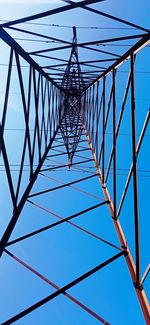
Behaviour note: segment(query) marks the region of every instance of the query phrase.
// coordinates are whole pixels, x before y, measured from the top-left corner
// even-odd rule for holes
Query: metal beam
[[[95,1],[89,0],[83,0],[85,1],[80,1],[77,3],[73,3],[69,5],[68,5],[58,8],[50,10],[37,14],[25,17],[4,23],[0,25],[0,27],[7,27],[12,26],[18,24],[24,23],[30,21],[31,21],[42,18],[56,14],[77,8],[79,8],[85,5],[87,5],[100,2],[104,0],[93,0]]]
[[[53,79],[48,76],[43,70],[28,54],[11,36],[2,28],[0,28],[0,38],[6,43],[13,49],[23,58],[36,70],[43,76],[52,83],[58,88],[57,84],[53,81]]]
[[[125,257],[127,253],[125,250],[115,255],[109,259],[95,267],[89,271],[85,273],[71,282],[60,289],[51,294],[45,298],[34,304],[30,307],[24,310],[15,316],[2,323],[1,325],[9,325],[27,315],[38,308],[42,306],[59,295],[63,293],[68,290],[82,281],[86,279],[90,276],[114,261],[124,255]]]

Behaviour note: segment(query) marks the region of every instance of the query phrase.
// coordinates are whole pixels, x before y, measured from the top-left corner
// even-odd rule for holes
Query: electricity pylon
[[[44,53],[52,50],[51,48],[27,53],[10,35],[3,27],[9,28],[17,24],[48,16],[54,13],[50,11],[3,24],[0,32],[1,38],[7,48],[9,56],[1,124],[1,163],[4,169],[4,187],[7,184],[9,214],[4,221],[4,230],[1,241],[1,257],[8,256],[14,261],[56,290],[41,299],[40,294],[38,302],[30,301],[30,308],[23,303],[21,311],[17,308],[14,316],[8,314],[7,320],[2,320],[2,325],[11,324],[21,319],[53,299],[61,295],[73,302],[102,324],[111,324],[95,311],[67,291],[89,277],[124,256],[125,262],[137,296],[146,324],[150,324],[150,313],[148,300],[144,288],[144,282],[149,272],[149,265],[141,277],[139,216],[139,183],[137,162],[149,124],[150,113],[148,109],[137,143],[136,123],[135,65],[138,53],[150,43],[149,33],[146,29],[115,17],[113,19],[142,30],[143,34],[125,36],[107,40],[113,42],[124,41],[124,39],[139,39],[123,55],[95,49],[92,50],[114,57],[97,60],[99,62],[107,62],[108,66],[96,75],[94,79],[87,77],[92,71],[83,71],[82,65],[91,65],[94,61],[80,62],[78,51],[80,47],[91,50],[90,46],[100,44],[102,40],[78,43],[76,28],[73,26],[73,39],[71,43],[64,40],[65,45],[60,48],[64,49],[67,45],[71,50],[71,54],[65,65],[65,69],[59,81],[60,69],[55,81],[44,69],[58,69],[57,65],[42,67],[33,60],[32,54],[44,58]],[[57,284],[47,276],[43,274],[41,265],[38,269],[17,255],[17,249],[13,251],[7,247],[20,247],[24,251],[24,243],[29,242],[28,253],[34,261],[34,253],[40,253],[41,245],[41,237],[43,241],[41,259],[45,246],[53,245],[50,236],[45,235],[49,229],[57,229],[59,225],[68,226],[75,241],[74,232],[75,230],[106,245],[110,249],[111,257],[104,248],[105,257],[102,262],[79,274],[72,280],[63,286]],[[10,96],[13,86],[18,87],[20,96],[20,106],[22,110],[22,115],[23,137],[15,137],[15,145],[9,144],[7,133],[10,122],[9,118],[11,101]],[[105,214],[110,218],[118,237],[118,244],[112,239],[104,238],[91,229],[91,222],[87,217],[84,226],[81,216],[92,214]],[[132,237],[134,241],[134,248],[129,247],[120,219],[124,204],[127,200],[129,209],[131,208],[127,196],[130,187],[130,197],[133,207],[134,230],[132,228]],[[122,188],[118,179],[118,161],[123,159],[122,147],[128,153],[129,161],[127,178]],[[84,206],[81,198],[80,205],[74,196],[73,208],[67,217],[62,215],[70,208],[68,203],[71,199],[71,189],[91,199],[92,205]],[[35,220],[38,229],[25,218],[24,214],[32,211],[40,211],[42,216],[46,214],[52,223]],[[93,1],[80,1],[76,3],[67,0],[68,5],[55,9],[57,13],[80,7],[85,10],[96,10],[86,6]],[[131,137],[129,153],[127,144],[120,142],[120,136],[122,125],[130,131]],[[120,67],[127,62],[128,74],[126,78],[126,84],[118,83],[118,76]],[[16,154],[18,170],[13,170],[10,153],[15,151],[18,145],[20,152]],[[18,31],[51,40],[55,38],[30,31],[18,29]],[[23,71],[23,61],[29,66],[26,78]],[[123,92],[121,104],[117,106],[117,94]],[[76,173],[84,173],[84,177],[76,178]],[[55,193],[56,211],[53,210],[54,200],[53,193]],[[58,173],[58,178],[52,177],[52,172]],[[67,191],[67,194],[58,195],[59,191]],[[95,187],[99,189],[96,193],[91,192]],[[95,225],[96,230],[99,226],[99,220]],[[77,183],[81,183],[83,187],[78,188]],[[23,222],[19,230],[18,222]],[[61,207],[62,216],[57,210]],[[12,75],[14,65],[16,74]],[[82,223],[76,222],[76,218],[80,219]],[[16,125],[18,121],[10,121]],[[68,231],[63,229],[62,234]],[[103,15],[98,10],[97,14]],[[112,253],[117,249],[117,254]],[[108,142],[108,133],[110,137]]]

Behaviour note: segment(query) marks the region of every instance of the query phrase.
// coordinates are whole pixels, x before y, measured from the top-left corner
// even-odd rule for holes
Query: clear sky
[[[68,224],[63,224],[31,238],[13,245],[8,249],[14,254],[60,287],[66,284],[117,253],[118,251]],[[112,325],[145,325],[130,277],[123,256],[121,258],[68,291],[74,297],[97,313]],[[17,313],[53,292],[53,288],[26,269],[5,253],[1,260],[1,267],[0,278],[2,294],[0,300],[0,322],[3,322]],[[104,30],[77,29],[79,40],[98,39],[115,36],[117,32],[114,28],[121,25],[79,9],[73,11],[45,18],[41,22],[63,26],[61,27],[37,27],[36,31],[55,37],[65,37],[69,42],[72,38],[72,31],[71,26],[84,27],[104,27]],[[99,203],[103,197],[98,180],[94,178],[76,185],[79,189],[94,194],[94,197],[70,188],[66,188],[33,198],[34,202],[48,209],[64,218]],[[81,324],[95,325],[99,322],[65,296],[61,295],[17,322],[18,325],[83,325]],[[9,158],[11,162],[12,175],[14,184],[17,180],[18,172],[17,166],[20,162],[21,150],[23,145],[25,124],[22,109],[22,104],[19,92],[19,84],[17,74],[14,66],[11,84],[6,123],[5,139]],[[141,274],[143,274],[149,262],[149,205],[150,155],[149,147],[150,129],[149,124],[138,161],[139,177],[139,199],[141,246]],[[150,46],[137,57],[136,70],[137,138],[138,140],[150,102],[150,81],[149,56]],[[108,0],[92,7],[128,20],[147,28],[149,28],[150,1],[146,0],[142,1],[130,1]],[[20,0],[0,0],[0,20],[11,20],[51,9],[64,4],[60,1]],[[73,220],[77,225],[86,229],[118,246],[120,246],[106,206],[89,212]],[[130,93],[122,126],[119,139],[118,150],[120,154],[117,162],[118,204],[131,162],[131,130],[128,124],[130,117],[129,105],[130,101]],[[13,234],[11,240],[54,222],[59,219],[28,203],[26,203]],[[93,162],[83,164],[83,170],[75,169],[43,173],[54,180],[39,176],[31,193],[59,185],[57,180],[67,182],[91,175],[94,171]],[[0,200],[1,212],[1,236],[5,229],[12,213],[12,207],[5,173],[2,158],[0,162],[1,194]],[[134,253],[133,220],[132,186],[131,184],[121,215],[121,221],[131,249]],[[0,55],[0,63],[1,83],[0,99],[1,107],[3,106],[6,77],[9,49],[1,40],[2,51]],[[123,95],[123,90],[127,79],[128,63],[120,68],[117,78],[117,112],[119,112]],[[45,161],[44,166],[67,163],[67,155],[52,158]],[[38,50],[41,45],[36,42],[17,41],[28,50]],[[22,184],[22,190],[26,187],[28,176],[28,167],[29,161],[26,154],[26,164]],[[77,154],[81,157],[75,156],[74,162],[91,157],[88,150]],[[21,67],[24,74],[24,85],[28,84],[27,80],[29,71],[28,67]],[[108,151],[111,146],[111,134],[112,130],[110,125],[107,132]],[[30,121],[30,129],[33,129],[35,113],[31,110]],[[149,297],[150,284],[148,276],[145,282],[146,291]],[[69,50],[60,53],[63,58],[69,58]],[[11,35],[19,38],[21,34],[7,30]],[[84,59],[88,59],[87,54],[81,51],[79,55]],[[61,134],[59,133],[53,145],[58,145]],[[87,148],[87,144],[83,142],[77,149]],[[97,59],[99,54],[91,54],[91,59]],[[21,61],[22,66],[26,66],[26,61]],[[58,150],[65,150],[64,146],[58,148]],[[50,154],[59,153],[53,150]],[[133,32],[123,30],[122,33]],[[110,191],[112,183],[109,179]],[[32,26],[27,27],[32,31]],[[126,51],[126,46],[121,51]],[[60,145],[64,144],[62,139]],[[70,28],[62,27],[66,25]],[[45,49],[48,44],[44,44]],[[43,65],[47,62],[43,60]]]

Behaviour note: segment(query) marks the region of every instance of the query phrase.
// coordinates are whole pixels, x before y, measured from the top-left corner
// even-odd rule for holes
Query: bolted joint
[[[143,289],[143,285],[141,283],[137,283],[133,282],[135,288],[139,290],[140,291],[144,290]]]
[[[118,217],[114,216],[111,218],[115,221],[119,220],[118,219]]]
[[[126,248],[124,248],[124,256],[127,257],[128,256],[128,252]]]
[[[121,248],[127,250],[127,246],[121,245]]]
[[[5,247],[3,243],[2,242],[1,240],[0,243],[0,251],[4,249]]]
[[[36,181],[38,177],[38,174],[37,173],[33,173],[32,176],[31,181],[33,178],[35,182]]]

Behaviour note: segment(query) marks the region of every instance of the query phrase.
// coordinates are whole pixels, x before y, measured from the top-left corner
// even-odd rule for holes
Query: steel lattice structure
[[[146,324],[150,324],[150,313],[148,300],[144,287],[144,282],[150,269],[148,265],[142,277],[141,272],[140,249],[140,238],[145,235],[139,231],[139,185],[138,166],[142,147],[149,124],[150,114],[148,106],[146,110],[145,119],[141,118],[140,125],[141,132],[137,139],[136,126],[140,118],[136,108],[136,64],[150,42],[150,34],[147,29],[99,10],[101,1],[63,1],[68,4],[41,13],[1,24],[0,33],[3,48],[7,55],[7,67],[4,78],[4,86],[3,106],[1,122],[1,162],[4,174],[4,183],[7,189],[7,198],[9,202],[3,227],[3,232],[1,240],[1,257],[7,256],[19,264],[56,290],[37,302],[27,303],[23,309],[16,308],[16,312],[9,313],[6,320],[2,319],[2,325],[16,322],[61,294],[69,299],[103,324],[111,324],[102,317],[67,291],[113,262],[122,258],[129,272]],[[81,272],[72,280],[64,281],[65,285],[59,286],[53,282],[49,278],[17,256],[17,251],[10,250],[11,246],[14,248],[29,240],[30,245],[32,238],[36,238],[36,247],[40,246],[39,235],[44,236],[45,232],[60,225],[67,226],[87,235],[117,251],[117,255],[111,252],[111,257],[106,255],[102,262]],[[76,8],[110,20],[132,29],[125,34],[114,37],[78,42],[78,31],[75,26],[71,29],[72,41],[58,38],[33,30],[34,21],[39,22],[47,17],[66,12],[74,12]],[[48,195],[55,195],[56,200],[60,192],[73,189],[91,198],[92,205],[87,205],[76,212],[76,203],[68,217],[59,215],[57,208],[53,212],[53,204]],[[118,237],[118,244],[114,244],[114,240],[108,240],[98,235],[84,224],[75,222],[77,218],[94,212],[98,214],[105,213],[113,224]],[[130,191],[130,200],[133,205],[134,226],[132,230],[132,237],[134,241],[134,247],[129,247],[123,228],[121,218],[128,193]],[[25,227],[25,233],[21,232],[17,226],[24,213],[27,205],[31,211],[37,211],[41,214],[55,219],[45,223],[37,221],[37,227]],[[29,51],[16,38],[21,34],[30,38],[34,37],[47,42],[46,46],[34,51]],[[13,121],[10,111],[11,94],[16,88],[19,93],[18,105],[20,106],[20,121]],[[118,166],[124,166],[122,147],[128,157],[128,168],[122,185],[118,180]],[[8,129],[18,127],[19,122],[23,128],[21,138],[14,136],[13,145],[9,142]],[[94,52],[100,59],[83,60],[78,53],[87,50],[89,56]],[[120,135],[126,129],[132,135],[125,145],[120,139]],[[124,41],[130,41],[128,51],[123,51],[122,46],[118,51],[114,51],[115,44],[123,44]],[[67,60],[62,56],[50,56],[52,51],[58,54],[66,49],[70,53]],[[122,66],[127,70],[122,82],[119,73]],[[112,51],[107,51],[100,47],[110,43],[112,44]],[[84,177],[77,178],[75,172],[84,172]],[[10,162],[18,149],[14,166]],[[57,178],[51,177],[52,170],[59,174]],[[95,186],[98,191],[94,194],[89,190]],[[129,214],[128,204],[123,213]],[[17,166],[15,177],[12,169]],[[78,184],[85,184],[85,187],[78,188]],[[62,170],[64,181],[59,175]],[[97,8],[89,5],[97,3]],[[121,98],[118,104],[118,92]],[[55,47],[58,41],[61,45]],[[63,203],[67,213],[67,206]]]

